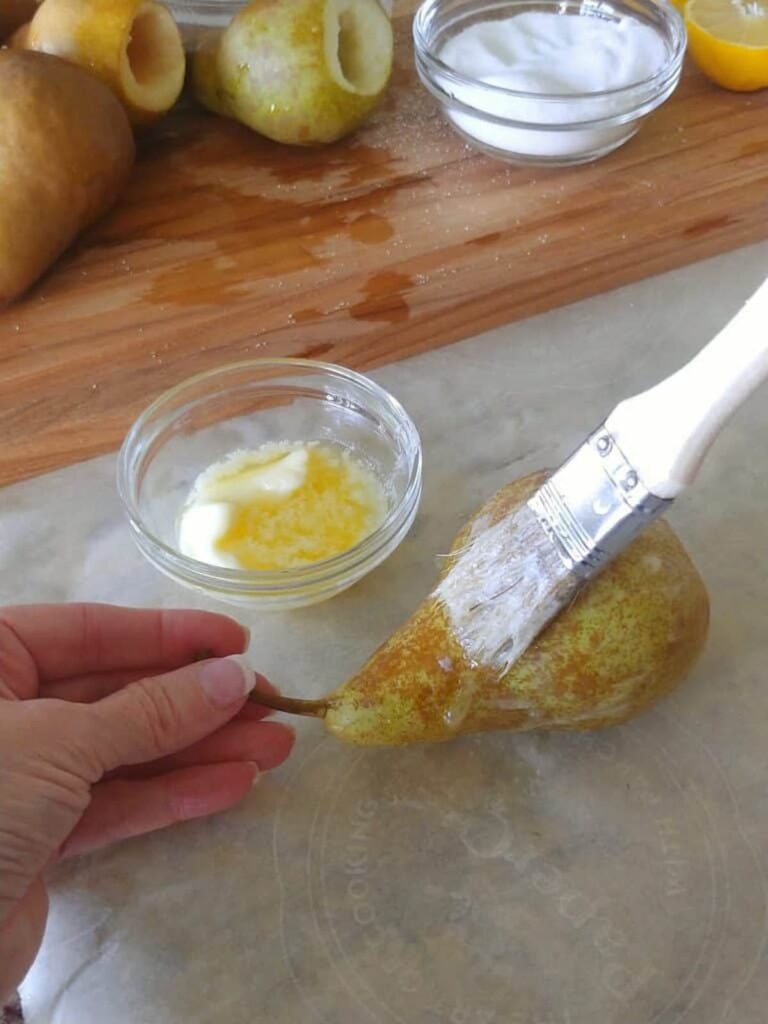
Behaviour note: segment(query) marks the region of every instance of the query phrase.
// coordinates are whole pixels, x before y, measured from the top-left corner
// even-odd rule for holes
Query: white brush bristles
[[[571,601],[584,583],[528,506],[524,505],[493,525],[478,521],[467,545],[435,591],[435,597],[443,603],[454,632],[472,664],[490,668],[503,675],[559,611]]]

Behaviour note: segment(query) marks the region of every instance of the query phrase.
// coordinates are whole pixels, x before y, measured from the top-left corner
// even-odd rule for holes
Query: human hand
[[[263,721],[269,711],[245,702],[256,676],[237,656],[248,644],[246,631],[230,618],[202,612],[132,610],[103,605],[71,605],[0,608],[0,1005],[26,974],[41,944],[48,906],[42,871],[55,860],[190,818],[211,814],[233,805],[248,792],[259,772],[275,767],[287,757],[293,744],[293,730],[282,724]],[[260,677],[259,688],[270,686]]]

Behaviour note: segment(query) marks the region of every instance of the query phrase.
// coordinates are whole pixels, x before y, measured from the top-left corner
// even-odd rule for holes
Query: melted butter
[[[446,701],[442,710],[442,721],[449,734],[454,734],[459,732],[463,723],[471,710],[479,685],[474,673],[460,675],[455,688],[450,696]]]
[[[308,565],[347,551],[373,532],[386,517],[387,503],[382,485],[373,472],[351,452],[335,444],[323,442],[268,443],[250,451],[237,451],[205,470],[196,481],[178,524],[179,547],[182,553],[212,565],[255,570],[278,570]]]

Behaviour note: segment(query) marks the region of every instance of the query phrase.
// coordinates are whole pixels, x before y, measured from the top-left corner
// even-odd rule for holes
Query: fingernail
[[[244,651],[247,651],[249,649],[251,641],[251,632],[250,628],[241,624],[244,636]]]
[[[226,708],[242,701],[255,685],[255,675],[244,655],[233,655],[226,658],[208,662],[200,668],[200,685],[212,705],[218,708]]]
[[[254,786],[260,781],[261,774],[260,769],[258,763],[254,762],[248,762],[254,770],[254,773],[251,785]]]

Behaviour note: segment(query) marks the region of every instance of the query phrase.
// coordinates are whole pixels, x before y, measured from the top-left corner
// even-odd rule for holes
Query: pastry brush
[[[692,483],[711,444],[734,411],[768,376],[768,284],[767,280],[722,331],[682,369],[647,391],[623,401],[523,506],[471,541],[437,591],[444,602],[456,633],[473,662],[506,671],[559,612],[574,600],[585,583],[599,573]]]
[[[767,280],[733,319],[701,352],[679,371],[649,390],[623,401],[523,505],[493,525],[480,523],[433,595],[442,602],[453,631],[472,664],[505,673],[559,612],[573,602],[584,585],[600,572],[692,483],[712,442],[735,410],[768,376],[768,284]],[[253,700],[293,713],[323,716],[328,703],[253,693]]]

